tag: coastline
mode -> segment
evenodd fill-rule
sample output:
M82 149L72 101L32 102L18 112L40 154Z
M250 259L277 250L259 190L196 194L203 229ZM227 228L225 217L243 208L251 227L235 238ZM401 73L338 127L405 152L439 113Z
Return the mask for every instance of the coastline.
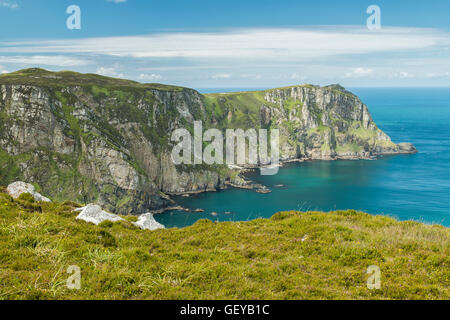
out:
M238 174L246 183L241 185L226 181L223 186L218 186L215 188L175 193L169 193L168 196L175 196L188 197L192 195L196 195L205 193L216 192L233 188L247 190L253 190L257 193L265 194L267 193L271 193L271 191L268 187L255 182L250 179L241 177L242 174L253 173L257 170L267 166L246 166L238 169L240 170ZM409 155L413 155L420 152L413 145L408 143L414 149L410 150L400 150L397 152L387 152L364 156L339 156L327 158L297 158L281 160L278 166L282 168L286 165L306 162L327 161L347 161L370 160L375 161L384 156ZM148 211L153 214L161 214L170 211L199 212L205 211L202 208L194 210L177 205ZM177 203L173 200L174 203Z

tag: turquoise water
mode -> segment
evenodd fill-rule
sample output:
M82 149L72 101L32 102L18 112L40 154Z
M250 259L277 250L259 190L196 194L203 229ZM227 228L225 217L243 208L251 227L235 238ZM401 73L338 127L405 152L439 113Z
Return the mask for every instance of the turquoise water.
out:
M182 227L191 225L200 219L208 218L215 221L242 221L262 217L266 218L281 210L317 210L328 211L338 209L353 209L362 210L372 214L382 214L391 216L401 220L414 220L429 223L438 223L450 227L450 89L410 88L355 88L350 91L358 95L368 106L376 123L396 142L412 142L421 153L414 155L387 156L374 161L365 160L353 161L322 161L293 164L282 168L276 176L261 176L255 173L250 178L267 186L273 191L269 194L259 194L253 191L231 189L214 193L201 194L187 198L180 197L176 199L184 207L205 209L205 213L190 213L174 211L155 216L156 220L168 227ZM217 212L217 216L212 216L211 212ZM281 183L284 187L275 187Z

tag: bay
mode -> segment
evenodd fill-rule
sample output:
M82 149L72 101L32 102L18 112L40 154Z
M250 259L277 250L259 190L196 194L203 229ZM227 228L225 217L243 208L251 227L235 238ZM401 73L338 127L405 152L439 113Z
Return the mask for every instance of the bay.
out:
M185 207L193 209L200 208L205 209L204 213L172 211L154 216L156 220L169 228L174 227L180 228L191 225L200 219L210 219L214 221L245 221L258 218L268 218L277 212L287 210L308 211L312 210L329 211L341 209L350 209L361 210L371 214L388 215L400 220L412 220L428 223L437 223L450 227L450 88L349 88L367 104L377 125L391 137L394 142L412 142L419 150L419 154L411 155L385 156L377 160L337 161L317 161L286 165L276 176L260 176L256 171L250 179L268 186L273 192L269 194L260 194L250 190L230 189L213 193L205 193L186 198L177 196L176 201ZM233 90L221 89L216 92L242 91L238 89Z

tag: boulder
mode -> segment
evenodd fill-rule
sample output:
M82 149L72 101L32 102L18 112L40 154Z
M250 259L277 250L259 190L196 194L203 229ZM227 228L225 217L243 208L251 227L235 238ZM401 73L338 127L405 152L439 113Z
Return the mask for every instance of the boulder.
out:
M81 213L75 218L77 219L96 224L97 225L105 221L109 221L113 222L120 221L126 221L118 215L113 214L103 211L101 207L97 205L90 204L85 207L76 209L75 211L79 211Z
M398 144L399 150L400 152L411 153L416 153L417 151L413 144L409 143L400 143Z
M18 181L13 183L8 186L6 191L9 195L15 199L17 199L20 195L24 193L28 193L32 195L34 197L35 201L46 202L51 202L51 200L43 196L35 191L35 187L33 185L23 182Z
M93 223L97 225L105 221L117 222L118 221L125 221L124 219L117 215L104 211L99 205L90 204L84 207L75 209L74 212L80 212L76 219L82 220L88 222ZM134 223L132 223L141 229L146 230L151 230L164 229L165 227L161 224L156 221L151 213L149 213L139 216L138 221Z
M140 228L144 230L151 230L151 231L159 229L163 229L166 227L165 226L157 222L154 218L153 214L149 213L139 216L138 221L134 224Z

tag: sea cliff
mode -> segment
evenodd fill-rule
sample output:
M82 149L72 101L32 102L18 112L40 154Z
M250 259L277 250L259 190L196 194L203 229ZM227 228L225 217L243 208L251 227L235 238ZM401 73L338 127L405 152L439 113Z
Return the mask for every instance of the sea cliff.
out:
M170 139L171 132L178 128L192 129L194 121L202 121L205 129L259 128L280 130L280 156L283 161L353 159L368 158L386 154L412 153L417 151L411 144L396 144L376 126L366 106L359 98L338 85L324 87L304 85L261 91L203 95L193 89L157 84L143 84L132 81L71 72L51 72L40 69L28 69L0 76L0 184L5 185L20 180L32 183L54 200L76 200L84 203L95 202L111 212L123 214L140 214L174 205L169 195L217 190L232 185L239 186L246 185L238 169L222 165L175 165L171 158L173 143Z

